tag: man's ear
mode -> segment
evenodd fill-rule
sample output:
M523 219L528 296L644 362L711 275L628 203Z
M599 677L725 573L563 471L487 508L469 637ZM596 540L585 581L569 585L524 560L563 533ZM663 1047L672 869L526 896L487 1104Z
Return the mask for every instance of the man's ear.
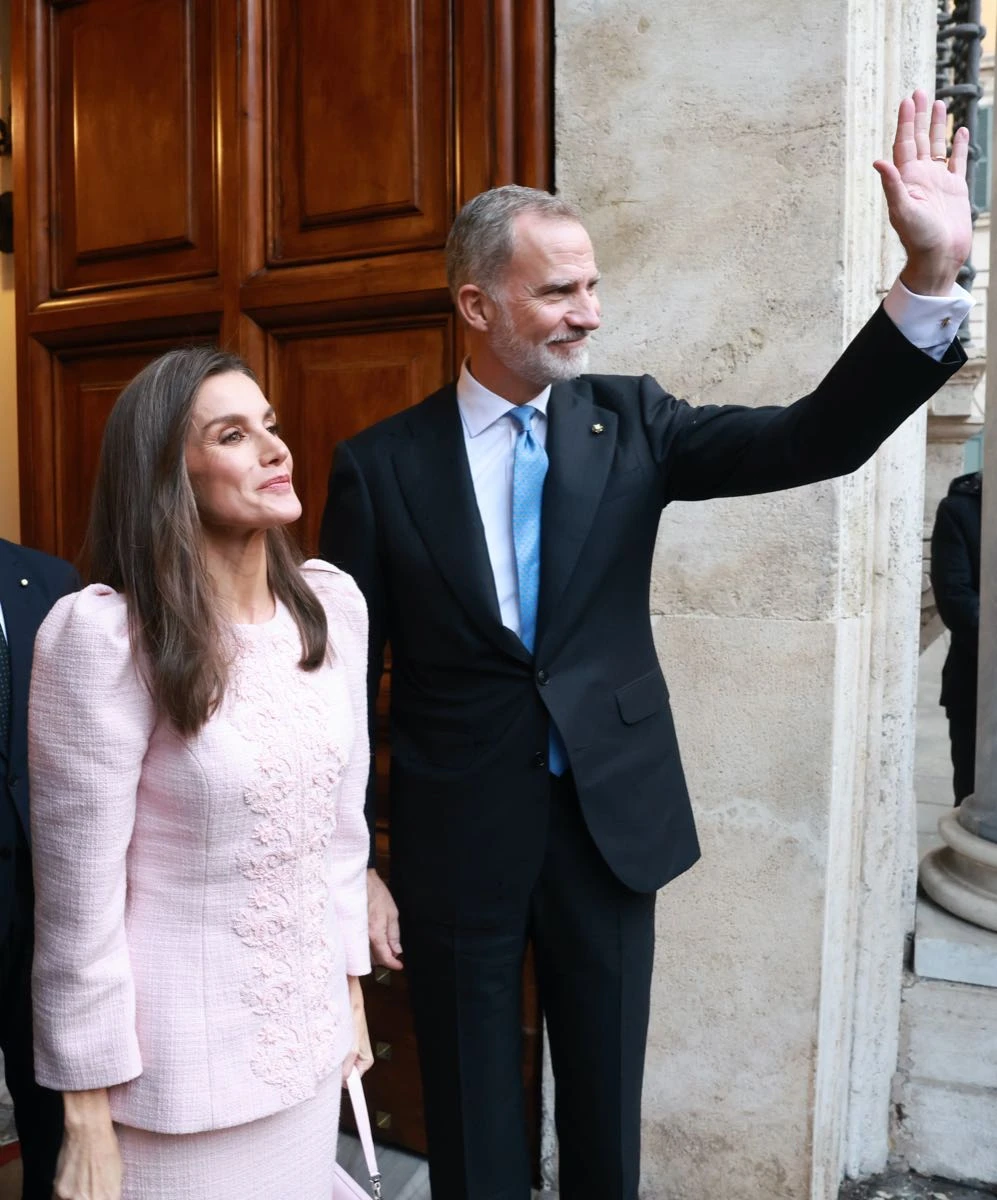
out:
M468 327L480 333L487 332L494 317L494 302L479 286L469 283L461 287L455 300L458 313Z

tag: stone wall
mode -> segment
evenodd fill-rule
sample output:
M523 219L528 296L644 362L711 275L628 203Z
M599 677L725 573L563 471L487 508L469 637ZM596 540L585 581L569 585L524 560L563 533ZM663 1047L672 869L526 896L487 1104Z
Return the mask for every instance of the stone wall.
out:
M886 1160L890 1077L894 1071L903 944L910 920L914 865L911 764L918 616L924 422L916 416L869 467L845 481L747 500L672 506L663 519L650 603L699 820L704 861L659 897L656 977L644 1105L644 1198L674 1200L722 1195L728 1200L828 1200L844 1171L874 1171ZM605 329L598 334L593 370L653 373L669 390L697 402L784 402L809 390L871 310L898 266L870 161L889 147L896 103L904 87L930 82L933 1L861 0L845 3L727 0L708 6L664 6L654 0L557 0L557 185L585 211L604 277Z

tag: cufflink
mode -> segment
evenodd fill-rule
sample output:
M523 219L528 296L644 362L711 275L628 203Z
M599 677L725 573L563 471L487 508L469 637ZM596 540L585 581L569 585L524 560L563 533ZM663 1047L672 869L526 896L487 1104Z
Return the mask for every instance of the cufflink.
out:
M591 433L598 435L603 433L605 428L603 424L599 423L596 423L591 426Z
M949 326L951 322L951 317L947 316L942 319L940 323L942 328L945 328Z
M27 587L29 583L28 579L22 578L19 582L21 587Z

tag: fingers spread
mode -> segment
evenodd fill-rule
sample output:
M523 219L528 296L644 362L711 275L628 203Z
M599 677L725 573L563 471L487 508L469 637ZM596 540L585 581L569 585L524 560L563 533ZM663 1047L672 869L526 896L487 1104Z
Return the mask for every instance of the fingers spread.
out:
M948 165L949 170L961 178L965 178L967 168L969 144L969 130L965 127L960 127L954 135L952 151Z
M926 94L919 89L913 95L915 109L914 124L914 139L918 159L930 159L930 145L929 130L931 118Z
M917 156L917 150L915 138L915 108L914 101L906 96L899 106L897 127L893 150L893 159L897 167L901 167L908 162L914 160Z
M885 196L891 213L898 211L906 204L908 199L907 190L896 166L884 160L877 160L873 165L880 175Z
M948 117L944 102L936 99L932 107L930 116L929 137L930 155L932 159L945 159L947 152L947 133Z

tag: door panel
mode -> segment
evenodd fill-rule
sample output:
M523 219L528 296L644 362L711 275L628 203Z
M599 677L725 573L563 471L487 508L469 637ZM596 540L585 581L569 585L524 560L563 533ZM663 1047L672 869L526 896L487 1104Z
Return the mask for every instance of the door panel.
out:
M551 48L549 0L385 0L376 4L332 5L319 0L13 0L14 178L22 540L73 559L83 540L102 427L119 389L152 357L173 345L210 340L244 353L277 407L296 461L295 480L304 505L299 534L307 552L314 551L335 442L419 400L456 373L462 348L446 290L443 245L457 206L485 187L511 181L550 186ZM426 1145L404 975L379 982L375 975L366 981L373 1039L383 1047L368 1083L382 1139L420 1150ZM525 978L523 1074L534 1134L539 1132L540 1016L529 968ZM377 829L379 868L390 876L390 815L381 794ZM377 747L378 779L386 790L388 750L384 736ZM378 724L386 732L390 654Z
M104 424L121 389L151 360L171 347L171 341L124 347L106 346L56 357L53 422L55 458L57 554L74 559L83 545Z
M415 404L446 382L451 354L451 315L446 313L434 317L385 319L372 326L289 331L271 338L277 369L270 369L271 397L294 455L296 487L305 509L298 537L309 553L317 549L319 524L324 507L330 464L330 447L398 409Z
M94 0L52 13L53 192L60 217L53 254L53 293L205 274L216 270L212 42L212 5L188 0Z
M268 266L442 245L448 226L450 148L453 142L448 62L451 54L447 0L389 0L342 9L319 0L270 0L266 36L273 136L267 140L270 208Z

